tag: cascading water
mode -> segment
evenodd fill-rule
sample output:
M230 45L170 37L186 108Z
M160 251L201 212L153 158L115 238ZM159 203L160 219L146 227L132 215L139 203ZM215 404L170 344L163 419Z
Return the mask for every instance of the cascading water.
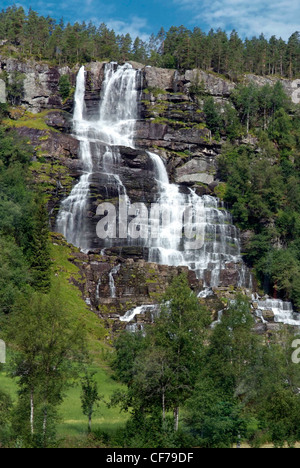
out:
M153 153L148 153L155 168L155 174L160 191L159 203L161 212L167 213L168 221L156 240L151 238L149 254L149 260L155 262L173 266L186 266L195 271L198 278L202 279L205 287L216 287L220 285L220 274L228 263L240 263L238 285L251 288L251 277L244 264L241 257L239 235L237 228L232 223L232 217L219 203L218 199L208 196L200 197L191 190L189 194L180 193L180 187L174 184L170 184L166 169L160 157ZM191 207L195 214L190 227L192 235L199 238L193 242L182 235L182 229L184 225L184 213L185 207Z
M80 158L82 162L82 167L83 173L78 184L74 186L69 197L64 200L61 205L57 220L57 231L62 233L66 237L67 241L78 247L83 249L87 248L84 229L83 228L87 200L89 195L89 179L93 169L91 150L89 138L89 127L84 119L85 109L84 97L85 95L85 71L83 66L79 72L77 77L75 97L75 103L73 121L74 134L80 142Z
M129 65L118 66L114 62L106 65L104 82L102 88L102 94L100 102L99 116L93 119L88 119L85 106L85 68L81 67L77 77L73 121L74 136L80 141L80 155L83 173L77 185L75 185L69 196L62 202L57 221L57 231L62 233L66 237L67 241L85 251L93 248L90 232L89 203L91 179L100 174L105 180L105 185L110 187L110 193L127 198L126 189L119 175L120 155L119 146L133 147L133 134L138 112L138 81L141 75Z
M113 268L109 274L109 280L110 294L111 298L116 298L116 286L114 276L117 275L120 269L121 265L119 264Z
M90 224L90 219L95 213L97 205L90 207L91 190L94 178L101 177L101 185L107 193L107 198L125 197L128 207L130 202L120 174L121 158L119 146L134 148L134 137L135 123L138 117L139 90L141 86L141 73L128 64L122 66L113 63L105 65L105 77L103 82L98 116L89 119L85 107L85 68L81 68L77 77L73 123L74 136L80 141L80 157L82 164L82 175L68 197L62 202L57 221L57 230L63 234L69 242L85 251L98 246L93 245L94 235L89 232L95 226ZM157 235L149 237L143 245L149 248L149 261L174 266L186 266L195 272L198 278L203 280L205 289L201 297L211 294L210 288L220 286L222 282L222 272L228 264L239 264L238 271L239 276L237 285L252 288L251 275L242 261L238 231L232 223L232 218L216 198L209 196L198 197L192 190L183 192L180 186L170 183L164 163L158 155L148 152L149 158L152 164L158 190L157 203L160 213L167 212L167 224L157 230ZM275 314L275 320L293 324L299 324L290 305L281 301L259 302L260 310L272 309ZM197 215L192 224L199 243L195 248L191 248L191 238L185 239L183 234L185 206L190 206ZM110 285L111 297L116 297L116 292L114 276L119 272L113 269L110 274ZM144 308L136 308L125 315L124 321L131 321ZM148 227L149 233L155 223L151 214ZM96 291L98 297L101 280ZM102 248L107 246L104 241ZM141 245L140 239L137 243Z
M272 311L274 315L274 321L278 323L283 323L287 325L296 326L300 327L300 314L294 312L293 307L291 302L284 301L280 299L269 298L267 299L262 299L256 294L252 294L252 301L255 305L255 315L260 318L263 322L267 322L264 318L264 311Z
M135 125L138 115L138 103L141 74L130 65L118 66L114 63L106 65L99 110L99 116L88 120L85 105L85 68L81 68L78 74L75 96L74 121L74 134L80 142L80 157L82 162L83 174L67 199L62 202L57 222L57 230L63 234L69 242L85 251L93 247L89 234L90 225L88 216L91 179L100 174L105 183L106 189L110 186L109 195L113 199L113 194L125 197L128 206L130 204L125 187L120 176L121 157L119 147L124 146L134 148L133 140ZM157 204L160 213L169 213L163 228L159 226L156 238L150 235L145 244L149 249L149 261L174 266L186 266L195 271L198 278L202 278L206 288L220 285L220 273L227 263L240 263L238 285L250 287L250 275L245 274L246 270L241 258L238 231L232 224L231 215L220 206L217 199L209 196L198 197L191 189L188 193L182 193L178 185L170 184L167 172L162 159L156 154L148 152L149 157L152 163L158 188L158 197ZM192 222L191 234L198 237L196 244L182 235L184 224L183 214L187 206L197 213ZM153 219L149 220L153 227Z

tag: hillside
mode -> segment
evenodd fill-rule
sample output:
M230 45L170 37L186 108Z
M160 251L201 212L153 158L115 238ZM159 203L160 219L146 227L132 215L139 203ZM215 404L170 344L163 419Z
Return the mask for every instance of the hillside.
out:
M209 322L220 321L220 313L228 308L237 313L231 301L238 302L241 294L251 302L251 314L245 332L250 338L252 332L280 343L287 329L282 323L297 324L300 305L299 188L299 127L298 80L243 74L233 81L212 71L159 68L132 62L122 67L106 62L88 62L85 67L50 65L45 62L1 57L2 78L0 82L2 120L1 187L5 201L3 212L14 209L12 220L5 215L1 230L3 264L8 265L4 277L11 293L2 288L0 297L4 312L12 314L30 293L27 286L44 295L54 283L69 324L86 329L88 353L94 364L109 374L113 342L128 324L138 329L153 323L158 302L176 283L185 292L180 280L184 274L197 304L208 308ZM120 196L125 195L133 203L150 209L151 203L172 204L174 212L183 199L206 214L202 246L189 258L182 247L171 245L172 237L167 238L175 257L159 257L166 246L117 238L105 241L96 234L100 216L96 209L103 203L118 205ZM135 127L125 128L108 144L101 125L101 112L119 116L120 106L115 106L127 93L130 85L131 91L126 109L133 105L133 112L124 121L133 122ZM80 220L70 232L64 214L64 205L82 183L88 172L88 191L83 187L85 199ZM82 144L89 140L91 168L87 171ZM107 83L116 76L120 77L110 89ZM11 273L17 271L21 282L14 280ZM17 346L17 340L10 338L12 347ZM79 104L83 110L76 121ZM20 221L23 211L26 215L25 223ZM121 376L120 380L124 385L129 383ZM28 305L27 314L35 310ZM48 228L52 236L48 244ZM63 228L68 241L62 236Z

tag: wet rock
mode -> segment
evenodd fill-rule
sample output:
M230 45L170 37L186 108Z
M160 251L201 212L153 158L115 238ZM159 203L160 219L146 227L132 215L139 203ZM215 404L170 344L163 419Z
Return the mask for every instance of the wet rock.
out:
M262 313L264 319L268 322L274 322L275 315L273 311L271 310L263 310Z

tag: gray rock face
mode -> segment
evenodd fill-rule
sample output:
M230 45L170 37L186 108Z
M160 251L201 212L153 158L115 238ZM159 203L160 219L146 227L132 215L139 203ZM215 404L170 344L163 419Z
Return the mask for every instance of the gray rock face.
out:
M72 125L72 120L70 114L66 112L60 111L54 111L48 113L45 119L45 121L47 125L56 129L63 132L68 133L71 131Z
M5 82L1 79L0 80L0 103L6 103L6 86Z
M201 183L209 185L214 182L214 173L216 172L215 161L204 157L202 158L194 158L190 161L184 165L176 169L176 173L175 178L176 183L189 183L187 184Z
M146 67L144 70L144 83L145 87L162 89L163 90L174 91L174 81L176 70L164 69L153 67Z
M235 83L229 81L221 78L212 74L210 74L200 70L195 69L186 71L184 76L180 77L183 82L186 82L185 88L189 89L192 84L199 84L203 82L207 93L208 93L214 96L219 96L228 97L236 86Z
M206 185L211 185L214 181L214 176L206 173L198 173L196 174L184 175L179 177L175 179L177 183L181 184L185 184L192 185L198 183L202 183Z
M183 142L192 144L209 143L211 139L211 132L207 129L188 128L186 129L184 128L179 130L170 130L164 137L165 141L170 141Z
M51 67L46 64L37 63L33 61L22 62L18 60L10 58L4 58L0 57L0 63L1 69L6 71L8 75L8 80L12 79L13 73L18 72L24 75L24 94L21 104L29 111L33 113L38 113L45 109L57 108L61 108L62 104L62 101L58 91L59 80L62 75L67 73L71 75L71 70L67 67L62 68L56 67Z
M246 74L244 78L245 83L253 83L258 86L263 86L267 84L273 86L279 81L282 85L286 93L292 100L296 104L300 102L300 79L292 80L281 78L257 76L252 74Z

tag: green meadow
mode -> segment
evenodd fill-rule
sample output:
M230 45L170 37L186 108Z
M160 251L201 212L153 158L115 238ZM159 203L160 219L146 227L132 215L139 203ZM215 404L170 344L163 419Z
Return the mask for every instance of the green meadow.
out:
M103 398L100 403L98 408L93 418L93 430L106 432L110 435L116 432L119 428L124 427L127 418L126 414L120 412L120 408L108 408L107 405L113 392L122 388L112 377L109 372L96 366L92 366L90 370L96 372L95 379L98 385L99 393ZM80 384L76 384L66 392L64 400L59 410L61 420L57 427L57 434L59 439L83 437L87 432L87 418L82 414L80 397L81 389ZM4 369L0 372L0 389L10 394L15 402L17 398L17 383L6 374L4 365Z
M110 342L110 336L102 321L91 311L84 301L78 288L73 285L69 278L80 280L79 270L71 261L73 248L58 238L51 247L52 273L58 284L60 294L67 307L68 312L74 321L80 321L87 332L87 344L91 361L88 369L95 373L95 379L98 385L98 392L103 397L93 418L93 430L106 432L110 435L125 425L128 416L120 412L120 408L111 408L107 406L114 391L122 389L121 385L114 379L109 364L113 349ZM85 437L87 433L88 422L82 412L80 398L81 386L79 381L66 391L64 399L59 409L60 419L57 429L58 439L73 439ZM7 372L9 364L5 364L0 372L0 389L11 395L13 402L17 400L17 381L9 377ZM7 362L9 363L9 350Z

